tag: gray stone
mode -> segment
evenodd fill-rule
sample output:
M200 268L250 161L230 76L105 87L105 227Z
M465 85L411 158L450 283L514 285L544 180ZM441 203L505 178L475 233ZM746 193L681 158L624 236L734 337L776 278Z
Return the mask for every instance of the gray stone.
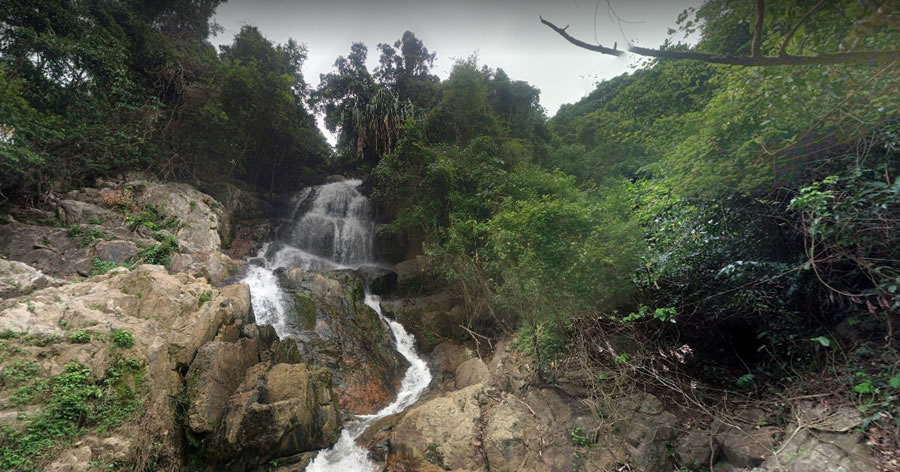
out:
M218 341L212 341L201 347L191 365L186 378L188 392L191 398L190 407L188 411L188 425L194 432L205 433L214 431L222 417L227 400L240 383L247 368L259 361L257 340L242 339L240 343L233 343Z
M481 359L477 358L473 358L460 364L456 371L455 385L458 390L475 384L487 382L490 378L490 373L487 367Z
M761 427L744 429L728 428L723 432L717 435L716 439L721 448L722 454L726 461L738 467L752 468L759 465L771 455L776 442L776 438L779 433L778 427Z
M61 285L65 283L63 280L48 276L28 265L20 262L0 259L0 298L12 298L29 294L34 291L48 287Z
M795 423L787 426L787 442L780 446L779 454L770 456L760 467L767 471L798 472L875 472L879 470L873 458L872 451L864 443L862 433L834 433L816 432L804 428L797 432Z
M110 241L101 241L96 244L95 249L95 253L96 257L104 261L114 262L120 264L127 262L140 252L137 245L129 241L119 240L114 240Z
M378 295L385 295L397 289L398 277L397 273L391 270L376 266L363 266L357 269L358 273L363 279L371 293Z
M116 219L116 216L110 211L95 204L76 200L62 200L57 207L57 216L63 223L68 225L77 224L102 224Z
M692 469L708 467L712 456L713 461L718 451L718 445L712 438L708 431L693 430L684 435L676 441L674 451L679 464Z

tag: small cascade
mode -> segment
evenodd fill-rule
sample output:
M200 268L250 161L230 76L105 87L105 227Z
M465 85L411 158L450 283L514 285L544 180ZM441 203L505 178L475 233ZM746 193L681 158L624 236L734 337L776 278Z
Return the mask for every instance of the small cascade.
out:
M319 257L341 264L354 265L371 262L374 237L374 223L370 218L370 206L367 198L359 193L357 188L362 182L358 180L350 180L328 184L317 188L313 192L298 200L297 210L302 210L303 204L312 196L312 207L296 220L291 235L291 244Z
M296 334L286 322L286 314L289 306L275 274L276 269L295 267L316 271L355 268L374 262L373 252L375 225L370 215L370 203L358 190L361 180L346 180L303 190L295 200L290 231L285 241L268 243L263 246L243 280L250 287L252 305L258 323L272 325L280 339L291 338ZM410 363L395 401L375 414L359 416L345 425L339 440L331 449L320 452L307 470L312 471L356 472L373 471L377 468L368 458L368 453L354 442L371 423L385 416L400 412L414 404L431 381L431 375L426 362L415 352L414 339L402 325L383 316L378 297L367 293L365 301L391 329L396 344L395 348Z

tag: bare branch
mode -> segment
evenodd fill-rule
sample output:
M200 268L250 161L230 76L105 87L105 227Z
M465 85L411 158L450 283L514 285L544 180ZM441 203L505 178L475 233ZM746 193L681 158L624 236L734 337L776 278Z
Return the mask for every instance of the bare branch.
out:
M569 27L559 28L554 24L540 17L539 17L542 23L546 25L555 31L571 43L579 47L604 54L616 56L624 55L625 51L618 50L601 46L602 45L593 45L574 38L565 31Z
M643 56L672 60L697 60L709 63L742 66L814 65L845 64L885 64L892 63L900 59L900 50L844 52L799 56L786 55L753 57L749 56L727 56L695 52L652 49L635 46L630 46L627 52ZM571 43L579 47L606 55L619 56L623 55L625 51L590 44L575 38L568 34L564 28L560 28L551 22L540 17L541 21Z
M757 58L761 57L761 48L763 32L764 20L765 4L764 0L756 0L756 15L753 38L752 37L751 56Z
M812 14L825 4L825 0L821 0L804 14L797 22L788 33L779 48L777 56L786 56L786 49L790 41L798 30Z

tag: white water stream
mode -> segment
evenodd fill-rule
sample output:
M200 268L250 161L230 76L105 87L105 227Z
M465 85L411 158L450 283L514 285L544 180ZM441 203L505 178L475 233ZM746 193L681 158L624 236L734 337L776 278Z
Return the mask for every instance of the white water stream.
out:
M295 334L286 322L287 302L274 273L277 268L295 267L322 271L346 268L356 268L373 262L372 251L375 225L371 219L368 200L358 192L359 180L347 180L308 189L299 195L295 204L290 241L273 251L268 243L261 250L259 256L264 265L251 265L243 282L250 286L252 306L258 323L272 325L280 338L290 338ZM414 404L431 381L431 375L426 363L416 352L413 338L402 325L383 316L377 295L366 294L365 301L391 329L396 343L395 349L410 363L395 401L375 414L359 416L345 424L339 441L330 449L321 451L306 470L312 472L368 472L376 470L376 465L369 460L367 451L356 444L356 439L375 421L388 415L400 412Z

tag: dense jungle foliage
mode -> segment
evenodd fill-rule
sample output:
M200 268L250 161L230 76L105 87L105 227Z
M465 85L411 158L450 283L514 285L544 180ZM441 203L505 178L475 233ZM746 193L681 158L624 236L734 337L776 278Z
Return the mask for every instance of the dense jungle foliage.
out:
M34 200L107 174L140 168L173 179L235 178L264 192L286 192L333 172L371 176L384 232L425 242L436 278L458 290L468 301L467 328L488 338L517 331L547 380L566 341L589 331L585 323L602 323L601 334L627 326L644 348L607 348L611 360L641 369L658 360L654 355L688 346L696 359L679 366L687 376L755 395L805 382L808 390L841 388L853 394L875 421L899 421L900 356L896 353L900 287L900 157L900 72L898 64L739 67L692 61L649 60L633 72L602 82L587 96L549 118L539 104L539 90L471 57L457 61L446 81L431 72L435 56L413 33L377 46L379 66L368 71L367 46L357 43L313 91L299 72L307 53L300 43L274 44L249 25L218 52L209 44L210 18L220 1L7 0L0 9L0 159L3 198ZM815 1L768 2L763 53L776 55L785 38L788 53L891 49L900 43L895 14L878 13L872 2L829 2L791 31ZM665 48L746 55L752 42L753 1L711 0L683 15ZM313 118L318 113L339 139L330 151ZM696 45L676 43L682 33L699 33Z
M299 70L307 55L300 43L272 44L255 27L244 27L230 45L217 52L207 40L214 29L209 20L221 0L182 1L178 0L141 1L9 0L0 5L0 123L2 127L0 170L4 176L0 190L9 198L36 197L92 181L93 177L131 170L148 170L165 178L186 179L234 177L266 191L285 191L326 163L328 147L305 103L310 92Z

